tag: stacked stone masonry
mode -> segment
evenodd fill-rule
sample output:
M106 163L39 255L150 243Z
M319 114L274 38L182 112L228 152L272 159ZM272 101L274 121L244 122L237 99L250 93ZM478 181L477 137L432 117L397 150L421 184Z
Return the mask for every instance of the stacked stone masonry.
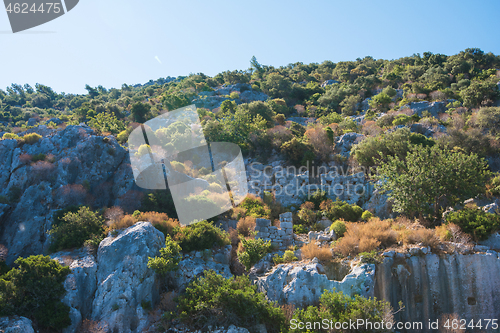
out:
M279 217L280 223L280 228L271 225L271 221L267 219L260 218L256 219L256 224L255 231L257 231L256 238L260 238L266 241L270 241L272 246L279 249L286 249L288 246L293 245L294 236L293 231L292 212L282 213Z

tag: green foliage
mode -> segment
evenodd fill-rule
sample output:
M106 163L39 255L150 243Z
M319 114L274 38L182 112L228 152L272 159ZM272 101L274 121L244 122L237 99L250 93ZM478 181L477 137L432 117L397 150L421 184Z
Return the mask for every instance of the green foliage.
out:
M381 256L377 253L378 252L374 250L370 252L363 252L359 253L360 261L361 264L366 263L370 264L374 264L381 263Z
M178 305L177 309L183 322L197 329L207 330L209 326L221 325L227 327L231 324L240 327L250 328L258 324L264 324L268 332L283 332L286 328L285 316L281 310L276 304L268 302L263 294L258 292L247 276L239 276L227 279L211 270L204 272L205 277L200 277L190 283L183 294L178 297Z
M392 123L393 126L404 125L405 125L411 121L412 119L411 117L404 114L398 114L394 119Z
M391 309L389 302L378 301L374 298L365 298L358 295L352 297L345 295L341 292L326 290L321 296L319 306L310 306L305 309L297 310L293 316L294 322L310 323L311 326L316 322L321 322L324 320L329 323L357 322L357 320L362 320L374 323L386 322L390 315ZM290 332L313 332L320 331L313 328L305 326L304 329L299 329L298 325L292 326ZM365 329L360 327L361 330L343 330L346 332L390 332L390 330L375 330Z
M337 198L335 202L329 199L325 201L321 204L321 210L326 217L332 221L343 219L347 221L354 222L358 221L362 217L363 209L357 205L352 205L346 202L342 201Z
M298 260L298 259L294 254L294 252L290 250L286 250L282 257L281 257L277 254L274 255L273 260L274 264L289 263Z
M389 198L393 201L393 211L412 215L418 213L422 216L423 212L438 217L440 204L445 197L451 206L468 198L474 197L485 190L485 183L489 176L487 169L487 162L474 154L467 155L461 152L455 152L442 149L437 146L427 147L417 145L411 148L405 159L398 157L389 157L388 161L380 166L378 177L381 181L380 188L388 193Z
M344 234L347 230L346 226L344 221L340 220L336 220L338 221L333 222L331 226L330 225L330 230L333 230L338 238L343 237Z
M488 192L490 195L499 196L500 194L500 174L498 174L491 178L487 186L488 190Z
M253 196L246 196L243 200L238 207L243 209L246 211L246 215L258 218L269 218L271 211L269 207L265 204L261 198Z
M366 210L362 213L361 220L366 221L368 221L371 217L372 219L373 215L370 211Z
M500 216L490 213L485 212L477 207L465 207L464 209L452 212L446 215L446 221L449 223L453 223L457 225L466 233L470 235L476 241L486 240L490 235L500 227Z
M243 246L243 251L238 251L237 253L238 259L245 267L248 272L251 267L264 257L271 249L271 245L270 241L265 241L261 238L257 239L247 239L240 235L240 240Z
M42 136L36 133L31 133L27 134L22 137L23 141L27 144L33 144L39 141L42 137Z
M207 221L202 221L190 225L180 229L175 236L175 238L184 252L199 251L212 248L214 246L222 246L230 244L229 234L223 230L215 226L211 223Z
M332 112L327 115L323 116L319 118L319 122L323 125L328 125L334 123L340 123L343 119L343 118L340 114L335 112Z
M296 234L305 234L309 231L308 230L304 225L300 224L294 224L293 227L293 232Z
M150 193L146 195L143 199L141 203L141 211L146 212L151 212L166 213L169 217L177 219L178 218L171 193L169 190L158 190Z
M135 153L139 156L142 156L151 153L151 149L149 145L145 144L142 144L138 149L137 153Z
M393 102L392 101L391 97L387 95L384 93L380 93L373 97L372 98L369 102L369 106L373 109L381 111L385 111L388 107L389 103Z
M65 305L61 302L61 298L65 293L63 283L70 272L70 268L61 266L56 260L51 260L49 256L38 255L25 258L18 258L15 262L16 267L12 269L4 275L0 277L0 316L8 316L15 315L24 316L33 319L40 328L59 330L71 324L69 313L69 307Z
M87 207L83 206L79 208L77 212L68 212L58 221L55 220L49 233L52 238L49 250L55 252L65 249L77 248L82 246L85 242L95 236L102 237L104 229L104 219L97 212L93 212Z
M172 271L176 271L178 268L178 263L182 260L181 247L169 236L171 235L166 235L165 247L160 249L160 255L153 258L148 257L148 267L154 270L158 274L164 275L168 272Z
M314 209L319 211L321 203L326 200L327 200L327 192L322 190L316 190L312 195L308 194L307 199L307 201L312 202L314 205Z
M304 157L307 152L311 152L312 148L310 145L297 138L298 137L293 137L291 140L284 143L282 145L280 148L281 151L284 155L292 164L297 165L305 165L301 163L304 162Z
M131 110L131 112L135 121L140 123L144 123L146 120L146 116L149 112L151 108L150 104L143 103L139 102L133 104Z
M89 120L88 125L96 130L101 133L108 132L115 134L119 133L125 130L125 126L122 121L118 120L114 114L110 112L104 112L96 115Z
M303 224L311 226L311 225L315 224L317 220L317 216L314 205L312 202L304 202L306 203L302 204L300 209L297 214Z
M384 161L390 156L396 156L403 160L404 158L411 147L416 145L431 146L435 144L434 140L428 139L423 135L415 133L411 133L409 129L405 127L389 133L384 133L374 137L368 137L352 148L352 153L359 164L366 167L372 167Z
M2 137L2 140L6 140L10 139L21 140L22 138L17 135L18 134L10 133L4 133Z
M460 95L463 101L464 106L468 108L480 106L483 101L494 101L498 98L499 94L498 88L495 82L489 81L485 82L473 81L468 87L460 91Z
M36 163L36 162L45 160L46 156L45 154L41 153L39 154L33 155L31 159L32 161L32 162Z

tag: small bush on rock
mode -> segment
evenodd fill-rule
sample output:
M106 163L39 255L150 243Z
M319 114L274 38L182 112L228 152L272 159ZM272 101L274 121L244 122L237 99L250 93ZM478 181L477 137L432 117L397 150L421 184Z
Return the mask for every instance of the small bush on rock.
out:
M52 237L52 241L49 250L55 252L65 249L76 248L83 246L85 241L97 237L103 237L104 227L104 220L97 212L93 212L87 207L83 206L78 209L78 212L68 212L61 218L55 219L52 228L49 232Z
M230 244L229 234L223 230L206 221L202 221L193 224L186 227L177 229L175 237L183 251L187 252L194 251L199 251L212 248L214 246L222 246Z
M31 133L23 136L22 138L26 144L33 144L39 141L42 137L42 136L36 133Z
M294 255L294 252L290 250L286 250L282 257L281 257L277 254L274 255L273 260L273 262L276 264L293 262L299 259Z
M342 220L337 220L330 226L330 230L333 230L338 238L344 237L343 236L347 229L344 221Z
M468 234L476 241L485 240L489 235L500 227L500 216L490 213L485 212L475 207L467 207L459 211L449 213L446 217L446 221L449 223L453 223L459 226L464 232Z
M65 293L63 283L70 272L70 268L61 266L56 260L51 260L49 256L38 255L25 258L18 258L15 262L16 267L12 269L4 275L0 277L0 316L8 316L15 315L24 316L34 320L35 324L42 328L55 330L59 330L71 324L69 313L69 307L61 302L61 298Z
M165 243L165 247L160 249L160 256L152 258L148 256L148 268L152 269L157 273L163 275L171 271L174 271L178 269L178 265L182 258L181 248L171 237L167 235Z
M192 281L186 289L186 292L178 297L178 311L183 322L197 329L207 330L209 326L225 326L234 325L240 327L250 328L258 324L264 324L268 332L282 332L286 330L285 317L281 309L277 305L266 300L264 294L258 292L247 276L238 276L234 278L227 279L211 270L204 272L205 276Z
M248 271L255 264L260 260L270 251L271 247L270 241L265 241L262 239L247 239L240 236L241 246L237 253L238 259L245 267Z
M305 309L295 311L293 318L297 322L310 323L309 329L305 324L303 329L299 329L298 325L292 326L290 332L312 332L314 322L321 322L325 321L334 323L339 322L357 322L357 320L364 320L364 322L378 323L385 322L393 322L392 310L388 302L378 301L374 298L365 298L358 295L351 297L340 292L326 290L321 296L319 306L310 306ZM345 330L345 332L388 332L391 330L375 330L359 327L359 330Z
M363 209L356 205L351 205L346 202L340 201L337 197L337 201L333 201L329 199L321 203L320 208L328 219L334 221L338 219L343 219L347 221L354 222L358 221L362 217Z

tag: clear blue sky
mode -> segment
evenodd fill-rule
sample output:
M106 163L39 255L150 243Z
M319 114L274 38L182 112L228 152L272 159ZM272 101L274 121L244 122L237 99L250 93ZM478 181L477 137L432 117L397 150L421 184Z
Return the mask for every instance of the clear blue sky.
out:
M0 88L4 89L12 83L40 83L53 87L57 92L85 93L85 83L93 86L120 87L122 83L133 84L168 76L176 76L202 72L211 76L225 70L246 69L253 54L261 64L277 66L295 62L312 62L352 60L369 55L375 58L392 59L428 51L450 55L470 47L477 47L486 52L500 53L499 13L500 0L467 1L463 0L399 1L335 1L331 0L319 1L186 1L148 0L144 1L108 0L81 0L74 9L56 20L20 33L12 34L6 12L0 9Z

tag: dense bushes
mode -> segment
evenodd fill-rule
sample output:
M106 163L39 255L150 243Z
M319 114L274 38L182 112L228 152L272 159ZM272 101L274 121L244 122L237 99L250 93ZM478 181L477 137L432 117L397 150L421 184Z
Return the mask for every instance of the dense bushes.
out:
M261 198L255 196L250 194L245 197L237 208L244 210L244 215L253 217L258 218L269 218L271 211L269 207L265 204Z
M261 259L270 251L271 247L271 243L260 238L258 239L253 239L251 238L247 239L244 237L240 236L241 245L237 252L238 259L245 267L248 270Z
M320 327L313 327L315 322L322 323L324 319L328 323L342 323L357 322L357 320L364 320L365 322L378 323L385 322L383 323L393 322L390 305L388 302L378 301L374 298L367 299L357 295L353 297L348 296L340 292L326 290L321 296L319 307L310 306L305 309L296 311L290 324L291 332L313 332L320 331ZM357 329L346 329L341 332L389 332L392 330L386 329L375 330L368 327L360 327ZM306 324L300 328L298 324L300 322Z
M474 154L467 155L459 151L448 151L437 146L423 147L417 145L411 149L406 158L390 157L387 163L380 166L378 178L382 180L380 187L385 191L389 191L388 197L393 201L393 210L397 212L403 212L407 214L418 214L421 219L425 213L433 217L438 217L442 203L446 199L451 206L485 191L485 183L489 176L487 169L487 163Z
M175 237L183 251L189 252L192 251L200 251L206 249L211 249L214 245L218 246L222 246L230 244L229 238L229 234L211 223L206 221L201 221L179 229L175 236Z
M320 208L324 213L327 218L333 221L340 219L353 222L358 221L361 217L363 213L363 209L356 205L351 205L345 202L341 201L337 198L337 200L333 201L329 199L325 201L321 204Z
M240 327L251 328L258 324L264 324L268 332L281 332L286 330L285 316L279 307L267 301L264 294L256 292L256 288L245 275L227 279L210 270L203 272L205 276L192 281L186 289L186 292L178 297L178 310L181 320L195 328L205 330L210 326L223 326L227 327L231 324Z
M446 215L446 221L449 223L453 223L459 226L463 231L471 236L476 241L484 240L489 237L489 235L500 227L500 218L497 214L488 213L476 207L466 207L460 211L452 212Z
M52 228L48 233L53 237L49 249L50 251L54 252L66 249L81 247L88 240L93 240L98 245L100 241L104 238L104 220L97 212L93 212L87 207L83 206L78 209L78 212L67 212L61 219L55 219Z
M176 241L172 240L170 236L166 236L165 247L160 249L160 256L152 258L150 256L148 259L148 267L152 269L157 273L162 275L167 273L178 269L178 264L182 258L181 248Z
M25 258L18 258L15 262L16 267L12 269L4 275L0 277L0 316L20 315L33 319L36 324L41 328L59 330L71 324L69 316L69 307L63 304L60 300L65 292L63 283L70 272L70 268L61 266L57 261L49 259L51 257L38 255Z

